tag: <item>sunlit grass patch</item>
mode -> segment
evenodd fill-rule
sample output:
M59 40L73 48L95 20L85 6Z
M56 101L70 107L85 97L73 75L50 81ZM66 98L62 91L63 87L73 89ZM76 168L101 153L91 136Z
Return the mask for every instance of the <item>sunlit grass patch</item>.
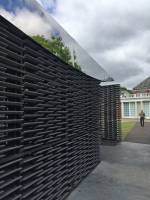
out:
M134 121L122 121L122 140L124 140L128 135L134 127L136 122Z

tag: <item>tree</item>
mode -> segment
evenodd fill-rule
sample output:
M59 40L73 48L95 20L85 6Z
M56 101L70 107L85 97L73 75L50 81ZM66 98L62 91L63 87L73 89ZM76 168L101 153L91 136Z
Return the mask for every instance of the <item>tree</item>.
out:
M79 64L78 64L76 59L77 59L76 53L74 49L73 54L73 65L76 69L81 70L81 68Z
M126 91L131 94L133 93L132 90L130 90L123 86L121 86L121 91Z
M73 56L74 62L72 62L72 59L70 49L66 46L64 44L62 40L62 38L58 37L53 37L50 39L46 39L44 36L38 35L32 37L35 41L48 50L52 53L54 54L60 58L65 62L77 69L80 70L81 70L81 68L79 64L77 63L76 58L76 54L74 50Z

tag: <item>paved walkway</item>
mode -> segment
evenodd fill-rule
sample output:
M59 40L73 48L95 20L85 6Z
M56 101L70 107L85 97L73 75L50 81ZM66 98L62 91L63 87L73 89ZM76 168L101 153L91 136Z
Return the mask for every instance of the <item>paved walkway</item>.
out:
M140 124L141 123L137 123L135 127L128 136L125 140L126 141L136 143L150 144L150 122L146 122L144 127L141 127Z
M104 146L101 148L102 156L102 161L97 167L72 193L67 200L150 200L150 145L143 144L139 144L127 142L123 142L122 144L115 146Z

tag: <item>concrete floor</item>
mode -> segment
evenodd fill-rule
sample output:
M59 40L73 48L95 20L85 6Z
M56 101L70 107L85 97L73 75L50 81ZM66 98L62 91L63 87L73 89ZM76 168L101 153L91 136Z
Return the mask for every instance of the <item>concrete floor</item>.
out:
M150 200L150 145L144 144L139 144L127 142L123 142L122 144L115 146L101 146L102 161L97 167L72 193L66 200Z
M141 127L139 122L138 122L135 127L128 136L125 140L125 141L137 143L150 144L150 122L145 122L145 126L143 127Z

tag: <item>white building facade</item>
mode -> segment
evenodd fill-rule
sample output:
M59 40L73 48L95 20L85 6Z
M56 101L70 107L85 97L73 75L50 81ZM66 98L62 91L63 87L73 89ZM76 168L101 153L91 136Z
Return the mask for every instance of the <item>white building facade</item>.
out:
M148 93L142 93L138 95L137 94L133 94L128 96L121 96L121 102L122 114L122 118L125 119L133 119L131 118L135 119L139 117L139 113L140 113L142 109L145 113L145 115L146 119L150 119L150 94Z

